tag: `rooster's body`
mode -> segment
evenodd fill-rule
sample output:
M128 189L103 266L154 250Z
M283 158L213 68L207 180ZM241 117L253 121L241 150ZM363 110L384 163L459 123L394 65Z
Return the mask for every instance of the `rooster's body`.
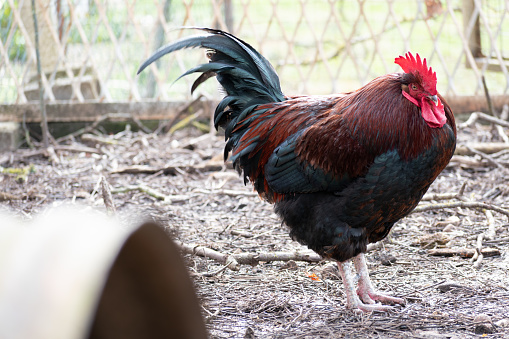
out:
M436 91L436 76L419 57L415 58L409 53L395 60L405 72L378 77L357 91L340 95L286 97L281 91L278 77L269 62L249 45L230 34L217 30L203 29L212 35L186 38L164 47L158 51L141 66L140 71L163 55L183 48L200 47L208 49L210 62L196 67L185 73L202 72L192 89L214 74L227 93L216 109L215 124L224 128L226 137L225 158L230 154L234 165L255 188L264 199L275 204L275 210L290 228L291 236L323 256L337 260L346 290L349 307L365 310L385 310L389 307L374 304L376 300L392 303L403 303L402 299L384 296L374 291L370 283L363 254L368 244L382 239L387 235L394 223L413 210L431 184L448 163L455 149L456 132L453 114L444 100ZM360 277L357 292L350 271L352 257Z

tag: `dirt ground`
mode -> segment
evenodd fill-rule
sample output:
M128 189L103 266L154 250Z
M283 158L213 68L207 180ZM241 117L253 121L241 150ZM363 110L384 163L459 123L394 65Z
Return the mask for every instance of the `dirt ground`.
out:
M463 207L448 207L413 213L397 223L389 237L367 255L372 281L379 289L406 298L406 304L389 313L356 314L346 309L342 284L335 274L333 262L277 261L261 262L257 265L242 265L238 271L232 271L216 260L185 254L197 288L211 338L469 338L474 337L509 338L509 224L507 216L496 211L469 207L468 202L482 202L509 209L508 167L509 151L491 154L492 162L478 155L456 157L431 187L429 193L455 195L465 185L463 194L458 198L438 201L428 200L420 204L465 203ZM105 209L98 183L103 175L111 186L117 213L127 220L134 214L154 218L178 240L186 244L205 247L226 254L308 251L303 246L292 240L269 204L262 202L222 160L223 137L215 134L203 134L192 127L164 136L126 130L113 135L102 134L100 130L61 142L52 159L36 150L24 149L0 155L0 191L12 195L0 202L2 207L28 218L47 207L64 203L78 203ZM459 129L458 145L474 142L501 142L500 136L492 126L477 124ZM430 250L449 249L454 252L475 251L476 247L490 250L480 261L459 256L432 256ZM493 239L478 237L496 231ZM25 169L18 173L7 169Z

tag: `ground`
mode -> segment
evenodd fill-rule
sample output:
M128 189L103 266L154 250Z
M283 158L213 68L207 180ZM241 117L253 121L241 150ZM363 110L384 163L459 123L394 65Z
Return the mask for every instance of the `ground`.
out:
M464 338L477 337L498 338L509 337L509 225L507 216L497 212L463 207L452 207L413 213L397 223L389 237L367 255L371 279L379 289L406 299L406 304L389 313L357 314L345 308L345 298L341 282L334 273L334 262L276 261L262 262L254 266L242 265L238 271L232 271L219 262L190 254L185 255L200 299L211 338ZM249 185L245 186L237 173L222 162L223 137L215 134L202 134L194 129L185 129L165 136L126 131L107 136L99 132L60 142L67 147L56 147L55 156L50 157L37 150L24 149L1 155L0 192L11 194L1 202L3 208L28 218L47 207L64 203L89 205L105 209L99 183L103 175L111 187L117 213L127 220L134 214L144 215L157 221L176 239L186 244L202 246L226 254L307 251L303 246L289 238L288 231L273 212L272 206L260 200ZM462 199L509 208L509 192L507 184L508 151L491 155L504 170L477 156L455 159L443 172L429 190L432 194L458 193L465 183ZM494 248L495 254L476 261L456 255L451 257L429 255L431 249L476 249L479 236L490 229L496 232L495 238L481 241L482 248ZM478 124L459 129L459 143L500 141L496 129ZM16 174L7 169L27 169ZM421 204L436 204L432 199Z

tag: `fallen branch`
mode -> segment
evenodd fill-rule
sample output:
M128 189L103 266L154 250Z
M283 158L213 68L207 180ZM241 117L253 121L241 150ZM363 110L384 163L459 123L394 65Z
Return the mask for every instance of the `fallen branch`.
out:
M503 238L499 238L491 240L486 241L485 243L490 244L498 244L509 243L509 237L501 237Z
M454 208L458 207L467 208L472 208L492 210L505 215L509 217L509 211L503 208L498 206L480 202L464 201L457 202L448 202L444 203L430 204L419 205L410 213L415 213L433 210L437 210L447 208Z
M479 234L477 239L476 246L476 251L472 259L474 269L475 268L480 268L484 255L482 252L483 239L489 240L493 240L496 235L495 220L491 211L487 210L483 210L487 218L488 230L484 233Z
M483 168L490 164L485 161L479 160L473 157L469 156L453 155L448 165L446 166L450 167L459 166L457 165L463 166L467 168L473 169L474 168Z
M186 254L191 254L208 258L212 259L224 264L228 263L227 267L234 271L238 271L240 269L240 265L235 259L230 256L208 248L200 246L195 246L184 243L180 241L175 241L176 245Z
M492 101L491 99L484 75L483 74L481 78L488 106L488 109L491 116L496 117L497 117L497 115L493 107Z
M141 128L144 132L151 131L143 125L142 125L140 121L130 113L108 113L99 117L91 124L85 127L65 136L61 137L56 140L57 143L68 140L72 140L78 136L83 135L81 134L89 133L95 130L99 124L107 120L115 120L119 121L126 120L132 120L139 126L140 130Z
M245 191L224 189L218 190L199 189L195 189L194 192L196 192L206 194L215 194L233 196L258 196L258 193L252 191L246 190Z
M180 117L196 104L202 100L203 96L204 95L199 95L197 98L190 102L184 105L177 113L168 123L160 125L154 132L154 134L158 134L162 131L167 132L176 122Z
M254 234L240 230L232 230L231 229L230 234L235 235L241 236L246 238L250 238L254 237Z
M444 284L447 280L443 280L439 282L434 284L417 289L415 289L412 291L408 293L402 295L398 295L398 297L405 298L403 297L407 297L417 292L421 292L425 290L440 286L440 285Z
M193 114L186 117L175 124L170 128L167 134L172 134L176 131L184 128L191 124L199 117L204 113L204 109L200 109Z
M476 247L473 255L471 259L471 260L474 264L473 265L474 268L479 268L484 257L484 255L482 252L482 243L484 235L482 233L478 235L476 243Z
M134 116L132 116L132 118L133 122L137 125L140 130L147 134L149 134L153 132L141 122L141 120Z
M501 164L493 158L487 154L481 151L477 150L467 145L464 146L471 152L480 156L485 159L490 163L494 165L500 169L504 172L505 172L509 171Z
M285 261L289 261L291 260L295 261L318 262L324 260L321 256L313 252L302 252L297 251L293 252L283 252L261 253L246 253L236 254L232 256L241 264L256 265L260 262Z
M130 186L113 189L111 191L112 194L124 193L132 191L138 191L144 193L157 199L157 200L161 200L167 203L171 203L187 201L190 197L186 195L165 195L162 193L143 184L139 184L141 185Z
M161 171L165 174L175 175L176 174L174 166L166 167L153 167L145 165L133 165L131 166L118 168L118 169L111 171L111 173L116 174L152 174L157 173Z
M422 201L430 201L449 200L456 199L458 195L457 193L446 193L442 194L432 193L426 193L421 200Z
M4 163L11 162L12 164L13 160L13 153L9 153L11 154L6 154L0 155L0 165L1 167Z
M89 141L102 144L115 145L119 144L120 143L116 140L107 137L92 135L94 134L83 134L81 137L81 141Z
M480 120L498 125L504 127L509 128L509 122L495 117L481 112L473 112L470 116L468 120L463 123L458 126L459 128L463 128L471 126L473 124L478 120Z
M421 200L424 201L433 201L446 200L450 200L454 199L463 200L463 197L464 191L466 187L466 182L464 182L461 187L460 190L456 193L447 193L441 194L429 193L425 194Z
M143 165L134 165L117 169L110 173L123 174L152 174L161 172L166 175L176 175L180 171L184 171L189 173L202 172L207 172L220 171L224 168L225 164L223 162L211 161L204 164L195 165L177 166L154 167Z
M490 154L499 152L503 150L509 149L509 144L500 142L495 142L491 143L471 143L463 145L457 145L454 155L472 155L475 154L469 149L471 148L486 154ZM470 147L468 148L466 147L467 145Z
M101 187L102 195L104 203L106 207L106 209L109 215L114 215L116 212L116 208L114 204L112 194L108 183L105 177L103 175L100 183Z
M98 154L102 153L101 151L95 148L88 147L79 145L58 145L53 148L57 151L63 151L83 153L93 153Z
M80 152L100 154L103 152L94 148L83 146L81 146L57 145L59 146L54 146L54 150L57 151ZM46 149L41 149L37 150L32 150L25 152L22 150L16 150L16 159L22 159L41 155L47 157L48 155Z
M505 143L509 143L509 137L506 133L504 129L505 128L498 124L496 124L495 127L497 131L497 132L501 138ZM503 109L499 117L501 119L506 122L509 116L509 104L508 106L507 104L503 106Z
M49 158L53 164L58 164L60 163L60 159L57 156L55 152L55 150L53 146L49 146L44 150L47 151L43 153L43 155Z
M429 255L436 256L445 256L443 257L459 256L465 258L471 258L476 254L476 249L470 248L439 248L437 249L431 249L427 251ZM501 254L500 250L496 248L483 248L481 251L482 254L487 257L492 256L496 256Z
M9 193L3 192L0 191L0 201L9 201L18 200L22 200L23 197L22 196L14 195Z
M212 259L221 263L232 270L237 271L239 270L242 264L255 266L261 262L284 261L294 261L317 262L328 260L315 253L310 251L304 252L299 251L289 252L274 252L270 253L266 252L258 253L242 253L230 255L222 253L206 247L187 244L180 241L175 241L178 247L185 253L195 255ZM382 246L380 242L373 244L369 244L367 250L368 252L374 249ZM224 270L224 267L215 272L203 274L205 275L203 276L214 275Z
M220 268L214 271L210 272L198 273L199 276L206 277L211 277L215 276L220 273L226 270L231 263L229 262L228 262Z
M437 289L444 293L449 291L454 290L462 289L472 291L472 290L470 287L463 285L457 283L453 281L445 281L444 283L438 284Z

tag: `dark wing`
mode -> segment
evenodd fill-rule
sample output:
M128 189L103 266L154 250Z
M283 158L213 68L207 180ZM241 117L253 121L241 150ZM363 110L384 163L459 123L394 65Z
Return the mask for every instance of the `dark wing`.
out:
M345 116L339 113L343 97L330 97L299 97L279 103L258 106L255 113L238 124L233 133L240 136L236 139L231 140L232 160L238 169L244 169L245 177L254 183L256 190L270 201L276 201L286 194L341 190L355 178L366 173L370 163L372 163L374 156L365 156L367 150L352 137L344 120Z

